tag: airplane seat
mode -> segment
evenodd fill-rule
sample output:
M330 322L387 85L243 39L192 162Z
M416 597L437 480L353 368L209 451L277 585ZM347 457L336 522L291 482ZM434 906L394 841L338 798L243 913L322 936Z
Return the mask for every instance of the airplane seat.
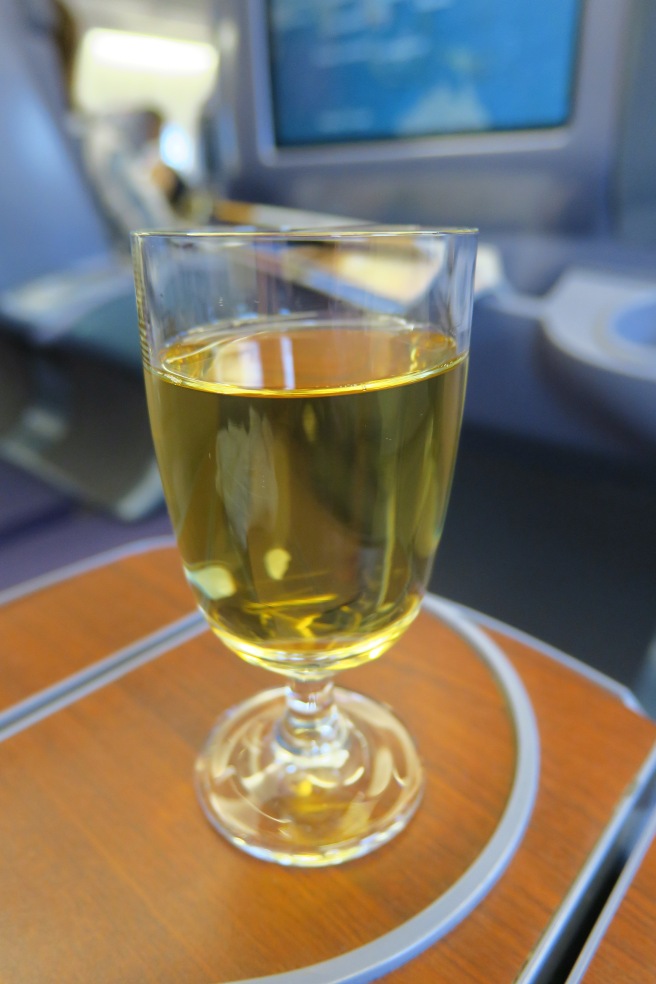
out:
M82 165L80 150L69 124L64 70L55 41L56 9L51 0L0 0L0 270L0 341L5 354L0 365L0 462L35 478L72 502L96 506L122 520L137 520L160 506L161 495L149 432L141 374L135 301L129 257L117 253L110 229Z
M0 124L3 151L0 166L0 208L1 236L0 291L90 260L107 258L112 249L107 228L82 167L74 139L67 124L64 80L54 37L54 9L49 0L0 0Z

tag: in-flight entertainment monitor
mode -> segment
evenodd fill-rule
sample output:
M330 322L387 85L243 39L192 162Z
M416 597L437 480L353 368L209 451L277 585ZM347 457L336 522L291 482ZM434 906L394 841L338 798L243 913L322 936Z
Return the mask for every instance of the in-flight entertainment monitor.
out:
M566 125L572 116L581 11L580 0L555 0L542 6L521 0L387 0L376 2L308 4L305 0L270 0L266 8L274 142L278 148L382 140L400 140L456 134L550 129Z
M221 62L216 111L215 148L227 192L233 196L384 221L467 222L500 229L588 231L603 227L617 131L632 5L631 0L555 0L543 5L517 0L321 0L230 0L221 4L217 28Z

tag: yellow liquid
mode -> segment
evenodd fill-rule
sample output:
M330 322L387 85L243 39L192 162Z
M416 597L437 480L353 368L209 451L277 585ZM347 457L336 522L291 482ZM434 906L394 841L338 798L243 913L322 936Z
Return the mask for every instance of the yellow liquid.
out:
M291 320L238 325L234 330L199 329L173 343L145 373L150 417L166 499L189 582L210 625L224 643L248 661L285 673L314 675L351 666L380 655L395 641L417 613L441 534L455 460L466 378L466 356L456 355L451 340L434 331L407 328L386 318L367 325L306 323Z

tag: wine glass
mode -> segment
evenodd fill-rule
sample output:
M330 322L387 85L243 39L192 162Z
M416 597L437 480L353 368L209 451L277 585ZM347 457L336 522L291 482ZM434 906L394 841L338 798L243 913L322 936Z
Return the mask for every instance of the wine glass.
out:
M207 817L233 844L260 858L306 867L339 863L374 850L402 830L420 802L423 785L422 767L408 731L387 706L333 684L334 673L376 659L394 643L417 615L443 527L456 454L466 379L476 245L476 231L370 228L268 233L236 230L180 233L145 232L133 234L135 277L150 422L164 491L187 580L212 630L238 657L285 677L286 683L249 699L221 715L196 765L196 789Z

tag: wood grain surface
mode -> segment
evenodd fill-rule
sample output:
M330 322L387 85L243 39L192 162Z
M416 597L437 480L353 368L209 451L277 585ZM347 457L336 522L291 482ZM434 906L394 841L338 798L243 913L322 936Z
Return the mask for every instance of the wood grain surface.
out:
M314 871L292 870L252 859L225 842L206 822L195 799L191 778L194 760L218 712L277 680L244 664L206 633L0 743L0 899L0 983L56 982L207 984L290 970L333 957L371 940L425 908L469 866L496 826L512 781L516 749L504 699L487 668L459 637L425 613L393 649L377 663L343 674L339 682L391 703L415 734L427 771L427 791L419 812L405 832L379 852L337 868ZM515 980L554 916L656 739L654 724L621 706L616 697L518 641L496 636L519 671L536 710L542 745L541 785L531 825L507 872L472 914L439 943L388 977L396 982L509 982ZM106 612L116 593L156 621L167 607L156 586L176 583L177 557L174 552L141 558L143 571L116 567L93 579L78 645L97 642L93 611L97 609L103 638ZM59 648L66 649L68 612L78 611L80 585L58 586ZM31 679L48 651L37 633L23 632L23 665ZM6 610L0 609L0 631L4 633ZM35 598L35 619L45 603Z
M0 712L100 660L195 609L195 602L182 574L177 552L173 547L162 547L151 551L130 553L114 563L62 578L51 585L18 598L0 607Z

